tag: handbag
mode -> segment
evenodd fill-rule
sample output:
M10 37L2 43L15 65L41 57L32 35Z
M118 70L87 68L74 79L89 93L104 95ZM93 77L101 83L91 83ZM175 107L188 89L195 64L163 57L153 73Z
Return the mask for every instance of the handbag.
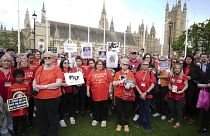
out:
M198 99L196 107L199 108L201 108L205 110L206 111L208 111L210 104L210 93L206 90L208 89L204 88L200 90Z
M134 102L135 100L135 94L133 89L125 89L123 86L122 96L122 100L130 102Z

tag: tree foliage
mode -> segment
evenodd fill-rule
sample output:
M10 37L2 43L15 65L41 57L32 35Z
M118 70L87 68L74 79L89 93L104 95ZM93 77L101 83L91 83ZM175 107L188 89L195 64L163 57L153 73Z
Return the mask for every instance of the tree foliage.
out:
M192 54L194 55L200 52L205 52L210 54L210 19L200 23L194 23L188 30L188 45L187 52L188 54ZM185 31L172 43L172 47L173 51L176 51L179 55L184 53L185 47L185 43L186 31Z
M18 50L18 45L17 47L18 43L18 32L16 31L6 31L4 32L0 32L0 47L5 49L10 48L15 49L16 53ZM21 52L24 52L25 51L25 47L23 45L23 35L24 34L20 33L21 45L21 49L20 47Z

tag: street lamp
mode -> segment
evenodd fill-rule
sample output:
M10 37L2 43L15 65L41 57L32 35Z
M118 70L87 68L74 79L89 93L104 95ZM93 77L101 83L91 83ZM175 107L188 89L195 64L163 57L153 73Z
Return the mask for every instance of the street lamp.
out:
M171 22L169 22L169 39L168 43L169 45L168 54L168 58L170 58L171 44L171 31L173 23Z
M35 20L37 19L37 15L35 14L35 10L33 14L32 13L32 17L34 20L34 33L33 31L34 35L34 53L35 51L35 47L36 43L35 36L35 29L36 31L35 26Z

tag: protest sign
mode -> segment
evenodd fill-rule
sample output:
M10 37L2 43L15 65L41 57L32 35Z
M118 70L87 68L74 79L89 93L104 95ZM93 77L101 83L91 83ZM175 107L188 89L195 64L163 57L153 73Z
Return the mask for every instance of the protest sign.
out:
M106 51L102 50L99 50L99 59L104 60L106 60L107 56L106 55Z
M81 57L84 59L92 58L92 44L90 43L83 43L85 44L81 44L81 51L82 49L81 53Z
M120 42L107 42L107 51L121 52L120 51Z
M66 53L70 53L77 52L77 45L73 43L69 44L67 43L65 44L64 45L64 52Z
M85 83L84 80L82 72L76 72L74 73L64 73L65 79L67 85L75 85L84 84Z
M117 68L118 66L118 61L119 57L118 59L118 54L119 53L110 51L107 53L106 66L109 68Z

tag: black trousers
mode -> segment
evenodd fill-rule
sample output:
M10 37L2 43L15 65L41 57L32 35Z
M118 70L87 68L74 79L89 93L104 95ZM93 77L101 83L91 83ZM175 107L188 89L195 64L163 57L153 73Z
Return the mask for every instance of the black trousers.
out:
M108 104L107 100L103 100L105 101L93 101L94 109L93 116L94 120L99 121L106 121L107 120L108 110Z
M131 114L132 106L133 103L131 102L125 101L119 98L115 97L116 102L117 118L117 123L120 125L128 125L130 114Z
M19 116L13 117L13 124L14 136L22 136L20 135L25 134L26 136L27 132L27 116L26 115L24 116Z
M61 100L60 101L58 113L59 113L60 120L63 120L64 118L65 113L68 113L69 115L69 117L74 117L75 113L75 99L73 93L67 93L65 94L64 94L61 96Z
M86 86L81 86L77 87L79 86L74 86L77 91L77 94L75 94L75 103L76 101L75 105L76 111L79 112L83 114L85 112L86 106Z
M158 100L157 111L162 115L166 115L167 107L167 102L165 100L166 95L167 97L168 91L168 87L166 86L161 87L160 85L160 90L158 96Z
M208 111L203 110L202 113L202 128L208 129L210 118L210 109L209 107Z
M170 113L172 114L172 117L176 119L176 122L181 122L183 118L183 106L184 98L182 99L176 100L171 98L170 97L168 101Z
M30 123L33 123L33 119L34 105L34 98L32 97L30 97L29 102L28 112L28 116Z
M58 118L58 111L60 100L60 98L54 98L52 99L35 99L35 104L37 108L37 118L39 126L39 132L40 136L47 135L48 127L50 130L50 136L57 136Z

